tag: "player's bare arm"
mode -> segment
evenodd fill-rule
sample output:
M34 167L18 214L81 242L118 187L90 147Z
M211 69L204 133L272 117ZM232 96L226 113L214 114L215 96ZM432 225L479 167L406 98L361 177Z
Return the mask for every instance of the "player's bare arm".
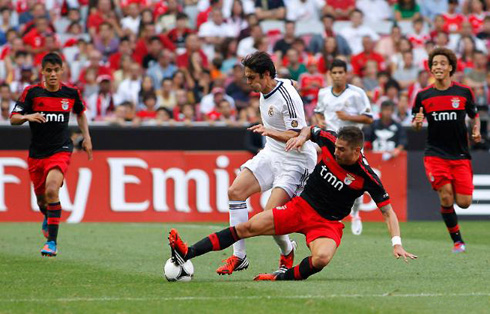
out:
M88 122L85 113L81 112L83 113L77 115L77 122L80 129L82 133L83 139L82 148L86 151L88 155L88 159L91 160L93 159L92 146L92 144L88 126Z
M393 249L393 253L396 258L404 257L405 262L408 262L408 258L416 260L417 256L411 253L405 251L401 243L400 233L400 229L397 217L395 212L390 204L383 206L380 209L384 217L389 231L392 238Z
M340 120L349 121L357 123L370 124L374 122L373 118L366 115L350 115L347 113L343 111L336 111L336 113Z
M477 115L475 118L471 120L472 128L472 138L475 143L480 143L482 138L481 139L480 126L481 126L480 119Z
M321 113L315 113L315 116L317 120L317 123L320 128L324 128L326 125L325 118L323 114Z
M286 144L286 151L297 150L299 151L306 141L308 141L311 137L311 128L309 127L304 127L299 134L296 134L296 136L288 140Z
M283 131L284 132L271 129L265 128L262 124L258 124L253 126L247 129L255 133L257 133L263 136L267 136L279 141L283 142L287 142L290 139L297 136L298 132L293 130Z
M416 114L414 119L412 123L412 127L416 130L419 131L422 127L423 122L425 117L423 112L423 108L421 107L418 113Z
M21 125L28 121L31 122L39 123L43 123L47 122L43 114L39 113L35 113L31 114L23 115L19 114L15 114L11 116L10 121L11 125Z

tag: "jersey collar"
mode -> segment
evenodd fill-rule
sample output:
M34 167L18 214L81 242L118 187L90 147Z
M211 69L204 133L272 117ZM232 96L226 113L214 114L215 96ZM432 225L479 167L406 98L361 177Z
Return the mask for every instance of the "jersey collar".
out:
M349 83L348 85L347 83L345 88L340 94L336 95L333 91L333 87L332 85L331 92L334 97L340 97L349 87Z
M266 99L273 95L279 88L280 87L281 87L283 83L282 81L278 81L276 80L277 83L273 90L267 94L264 95L265 100Z

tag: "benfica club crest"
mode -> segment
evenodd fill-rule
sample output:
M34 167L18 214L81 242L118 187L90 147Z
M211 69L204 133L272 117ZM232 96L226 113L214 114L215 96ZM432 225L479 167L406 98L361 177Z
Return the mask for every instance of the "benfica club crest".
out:
M346 185L350 185L355 179L356 178L351 175L351 174L347 174L344 180L344 182Z
M69 107L69 100L65 99L62 99L61 101L61 105L63 110L67 110Z
M452 106L455 110L456 109L459 107L460 103L460 99L458 98L454 98L450 101L452 102Z

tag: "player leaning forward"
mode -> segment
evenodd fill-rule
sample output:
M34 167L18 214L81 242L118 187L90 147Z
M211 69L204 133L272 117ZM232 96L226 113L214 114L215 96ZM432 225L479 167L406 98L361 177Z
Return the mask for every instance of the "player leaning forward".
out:
M41 252L44 256L57 256L57 239L61 210L61 206L59 198L59 190L63 184L64 176L69 166L73 145L68 127L70 112L77 114L77 121L84 138L83 145L84 150L88 153L89 159L92 159L92 147L87 120L84 113L85 107L79 91L60 82L63 71L63 63L59 55L55 53L49 53L42 59L42 83L26 87L13 109L10 119L12 125L20 125L28 121L32 135L28 161L29 173L33 183L38 205L45 218L42 227L43 234L48 239Z
M457 57L452 51L446 48L436 48L430 53L428 62L430 70L436 82L417 94L413 111L414 115L413 126L416 130L420 130L425 116L428 122L428 134L424 160L426 174L433 188L438 194L441 206L440 211L454 244L453 253L465 252L466 248L459 228L457 216L453 207L455 202L460 208L467 208L472 204L473 184L473 175L466 123L466 114L472 121L472 139L477 143L481 141L480 122L473 94L470 88L452 81L451 76L456 71L457 63Z
M395 213L390 204L390 200L379 178L367 163L361 151L363 144L363 133L358 127L348 126L340 129L337 137L334 131L324 131L317 127L304 127L299 136L289 140L286 147L287 151L299 149L310 139L322 148L321 159L310 176L301 195L281 206L257 214L248 221L212 234L189 247L183 242L175 229L170 230L169 238L172 254L177 262L181 264L185 261L211 251L221 250L241 239L262 235L278 235L296 232L305 234L307 243L312 255L305 258L296 266L282 273L266 274L259 274L254 280L302 280L318 272L326 266L334 256L341 241L344 226L340 220L348 216L355 200L367 190L383 214L392 238L393 254L398 258L417 258L404 250L401 243L399 224Z
M316 161L316 152L311 142L307 144L301 152L286 152L285 147L287 140L297 135L301 128L307 126L302 101L291 80L285 80L275 79L276 70L270 56L263 52L256 52L246 57L242 62L245 68L245 75L247 83L255 92L260 92L260 109L263 125L256 125L249 129L266 137L265 147L255 157L248 161L241 167L241 171L229 189L230 225L233 226L248 221L247 198L254 194L272 189L270 197L265 207L268 210L284 204L301 191L308 176L314 168ZM234 245L233 255L226 260L224 265L217 269L217 274L228 274L248 267L249 262L246 256L245 244L242 239ZM273 237L281 250L280 269L292 268L294 259L294 252L293 243L285 233L284 235Z

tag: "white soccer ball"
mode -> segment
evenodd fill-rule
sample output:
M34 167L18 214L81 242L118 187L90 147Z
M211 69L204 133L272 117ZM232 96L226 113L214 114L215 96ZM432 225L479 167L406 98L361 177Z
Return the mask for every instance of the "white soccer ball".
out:
M191 280L193 276L194 272L194 266L190 260L186 261L182 266L174 263L172 258L169 258L166 262L164 266L164 275L167 280L171 282L176 281L182 281L187 282Z

